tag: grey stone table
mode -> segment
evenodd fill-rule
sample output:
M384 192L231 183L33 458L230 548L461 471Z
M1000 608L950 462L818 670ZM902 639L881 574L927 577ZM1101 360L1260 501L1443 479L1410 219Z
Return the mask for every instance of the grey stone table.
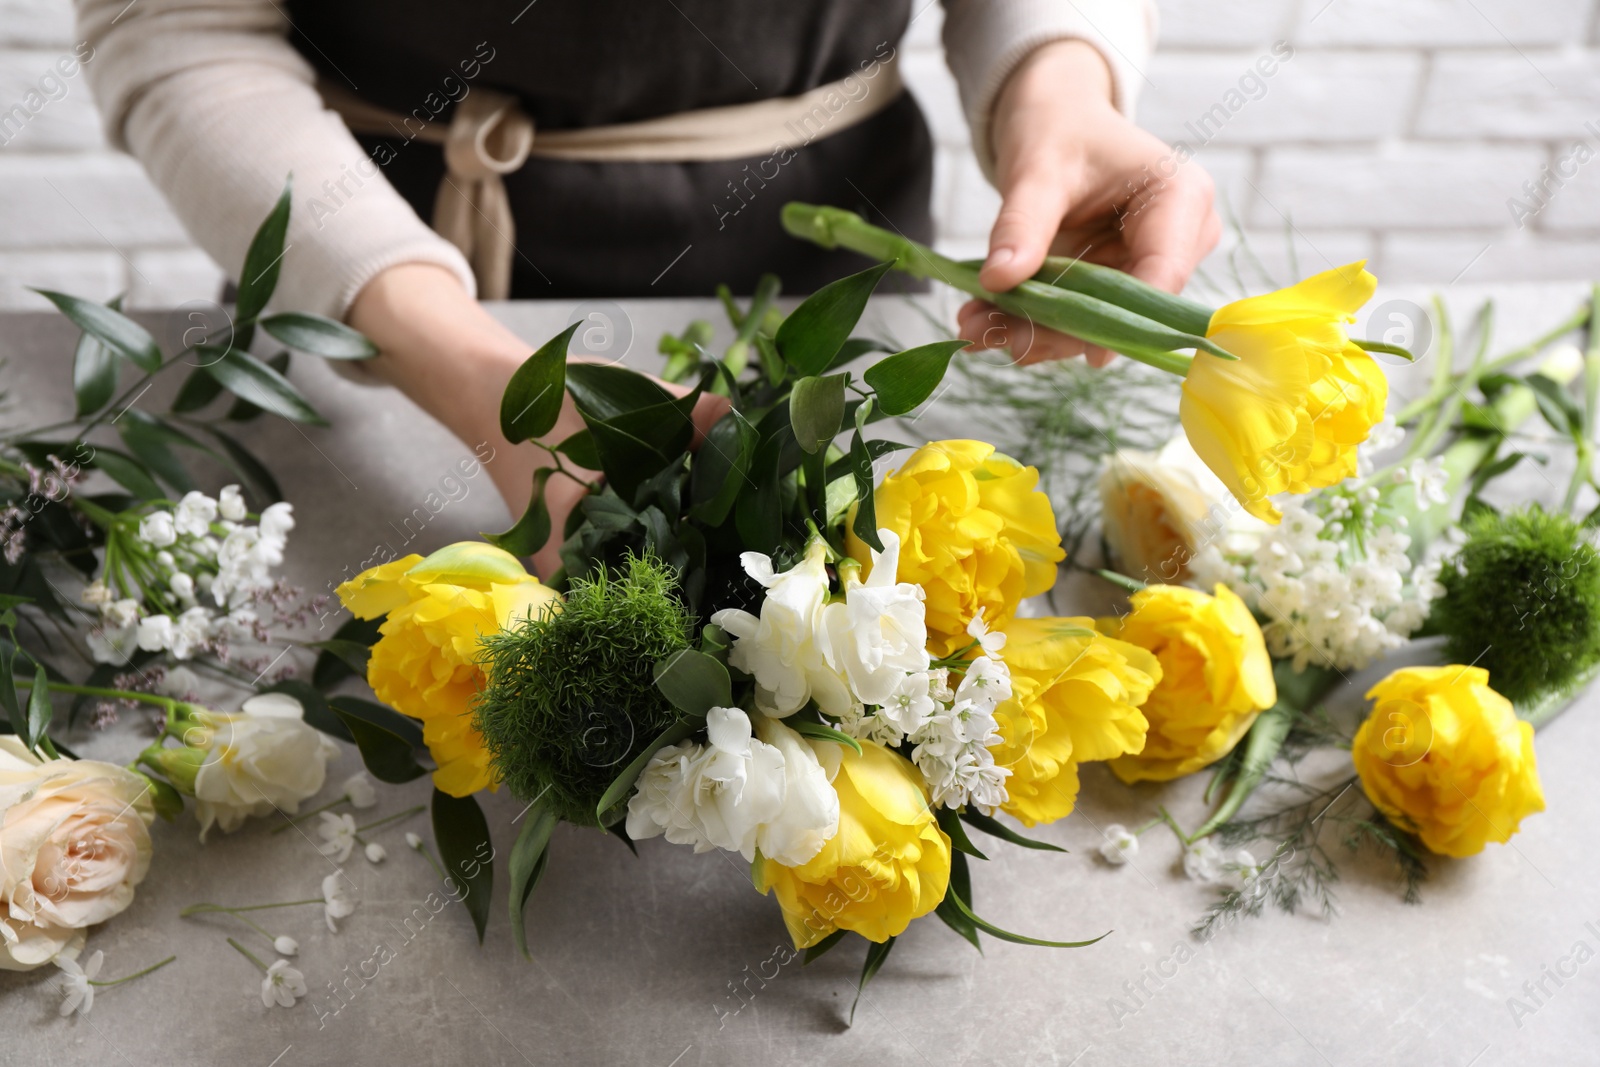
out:
M1202 815L1201 781L1124 789L1097 765L1086 768L1078 811L1038 834L1071 850L1067 856L999 846L973 872L979 912L1007 928L1060 939L1112 934L1087 950L1051 950L986 941L982 957L931 917L912 927L846 1024L862 953L859 941L803 969L789 958L776 902L752 892L742 863L648 840L634 857L609 835L559 828L548 873L529 908L531 964L511 947L501 866L487 942L479 947L461 905L403 926L439 885L429 866L401 843L403 829L427 830L421 817L378 833L390 856L379 866L351 857L361 904L333 936L315 908L272 913L274 928L298 937L311 996L291 1010L262 1008L256 971L223 942L249 934L227 919L178 919L178 908L195 900L240 903L313 897L331 865L301 833L270 834L264 820L199 845L193 816L154 828L157 858L131 909L90 935L115 976L175 952L178 962L132 985L103 990L86 1020L60 1020L44 974L0 976L0 1063L31 1067L113 1064L618 1064L671 1067L711 1064L1338 1064L1474 1065L1600 1061L1600 961L1586 964L1518 1023L1506 1003L1583 943L1600 949L1600 784L1600 708L1593 693L1542 732L1537 743L1548 806L1511 843L1464 862L1434 861L1421 906L1403 906L1385 870L1347 860L1336 919L1267 913L1202 944L1187 934L1212 892L1183 878L1176 840L1151 831L1134 865L1111 870L1095 857L1100 825L1144 823L1163 802L1191 826ZM292 374L331 421L331 429L303 429L262 418L243 433L270 460L297 512L288 573L307 590L329 590L376 553L432 549L508 522L486 475L450 482L473 443L455 441L394 392L355 385L302 358ZM0 318L7 424L66 413L72 329L47 314ZM589 344L634 364L650 369L660 331L715 312L710 302L641 301L598 307ZM1582 286L1547 285L1498 291L1499 335L1507 345L1533 336L1577 306ZM560 331L575 305L553 302L503 306L498 313L533 344ZM871 324L907 343L930 338L933 322L900 297L869 309ZM510 848L520 804L503 794L486 803L499 854ZM119 729L70 742L123 760L144 742ZM376 816L427 800L426 780L382 790ZM930 437L962 434L962 419L939 403L916 429ZM1419 291L1382 294L1383 314L1361 328L1377 336ZM1374 670L1351 679L1336 704L1355 715ZM1456 288L1445 293L1460 323L1485 293ZM1057 601L1066 610L1092 612L1105 606L1085 591L1068 590ZM360 765L348 749L330 770L330 789ZM1425 368L1396 371L1397 389L1414 389ZM176 314L156 323L170 337L187 324ZM921 297L947 322L950 303Z

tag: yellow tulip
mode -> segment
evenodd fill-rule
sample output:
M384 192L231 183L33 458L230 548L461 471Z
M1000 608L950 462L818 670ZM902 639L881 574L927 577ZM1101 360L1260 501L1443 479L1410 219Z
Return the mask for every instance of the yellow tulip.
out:
M1161 680L1141 708L1150 728L1142 752L1117 758L1110 764L1114 773L1127 784L1142 780L1168 781L1203 768L1233 749L1262 711L1277 701L1272 663L1258 623L1244 603L1224 585L1216 586L1214 597L1186 587L1152 585L1132 596L1132 611L1124 617L1101 621L1104 632L1153 653L1161 664Z
M1044 592L1054 584L1057 563L1065 557L1049 498L1037 490L1038 472L996 452L993 446L979 441L951 440L931 443L919 449L878 487L874 495L877 525L895 532L901 541L897 580L924 588L929 647L936 656L950 654L971 643L965 627L981 610L991 629L1011 616L1022 599ZM847 523L847 551L870 574L871 554Z
M951 865L950 842L932 814L921 775L907 759L881 745L862 741L862 753L839 749L840 765L834 781L840 804L838 831L814 858L801 866L789 867L761 858L756 885L764 893L774 890L796 949L808 948L840 929L853 931L876 943L902 934L911 921L934 910L946 895Z
M1196 452L1249 513L1275 525L1282 517L1268 498L1282 492L1302 493L1337 483L1356 472L1356 448L1383 418L1389 383L1372 357L1349 340L1344 326L1373 293L1377 280L1358 262L1313 276L1287 289L1226 304L1213 314L1206 336L1240 359L1231 362L1202 352L1196 355L1181 390L1180 421Z
M1393 672L1366 694L1375 704L1352 742L1352 758L1364 791L1376 808L1405 830L1416 833L1432 852L1458 857L1479 853L1489 841L1504 843L1518 830L1522 819L1545 809L1537 770L1531 724L1517 719L1511 703L1489 686L1489 673L1481 668L1451 665L1439 667L1408 667Z
M1011 769L1006 783L1010 798L1002 808L1029 826L1058 820L1072 812L1079 785L1077 766L1082 762L1114 759L1143 749L1148 722L1140 709L1162 678L1162 666L1153 654L1130 643L1097 634L1081 635L1094 626L1089 618L1014 619L1006 625L1005 662L1010 671L1013 696L999 705L994 715L1003 741L991 748L997 765Z
M379 700L422 722L424 740L436 764L433 781L441 791L460 797L497 785L488 753L473 720L472 705L484 682L480 659L479 637L499 631L515 620L543 609L558 597L508 553L485 543L463 542L439 550L425 559L416 553L366 571L336 589L342 603L358 618L370 619L387 615L368 663L368 681Z

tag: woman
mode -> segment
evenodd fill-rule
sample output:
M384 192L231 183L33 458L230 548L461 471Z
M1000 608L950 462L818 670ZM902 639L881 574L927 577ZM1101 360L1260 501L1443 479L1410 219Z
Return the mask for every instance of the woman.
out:
M914 100L899 89L895 48L913 15L911 0L789 0L781 5L705 0L558 0L460 3L446 10L415 0L135 0L78 0L80 30L96 56L88 71L112 141L138 156L200 246L231 270L241 263L253 229L292 172L296 192L278 304L340 317L373 338L383 354L368 366L466 441L498 440L498 396L529 347L485 312L476 298L708 294L719 280L747 292L762 271L779 273L790 292L805 291L852 268L848 260L784 236L776 212L788 199L848 205L919 240L930 238L931 140ZM944 39L981 164L1003 194L982 282L1003 291L1035 272L1051 250L1110 263L1175 292L1219 236L1208 177L1191 163L1172 171L1170 150L1129 121L1155 18L1144 0L945 0ZM960 333L983 347L1017 342L1029 361L1083 353L1074 339L1042 335L974 301L960 311ZM525 505L538 450L520 449L493 474L514 515ZM558 528L577 490L556 478L548 499ZM570 409L551 435L559 440L579 425ZM709 396L696 416L702 428L720 414ZM554 547L534 562L542 574L554 567Z

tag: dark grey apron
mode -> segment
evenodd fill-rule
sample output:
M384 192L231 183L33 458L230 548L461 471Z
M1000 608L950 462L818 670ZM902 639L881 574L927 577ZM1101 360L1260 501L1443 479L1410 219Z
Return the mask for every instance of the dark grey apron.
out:
M447 123L464 86L482 86L515 95L538 129L569 129L628 122L684 111L798 94L844 77L897 48L909 18L910 0L511 0L505 4L468 0L446 5L416 0L291 0L292 42L321 75L378 106ZM777 212L789 199L844 206L919 240L929 240L932 144L916 102L906 92L898 101L853 128L814 140L780 164L767 155L732 161L673 163L591 163L532 158L505 182L517 225L512 297L706 296L719 281L747 294L764 271L780 274L787 292L807 292L865 263L851 253L824 251L783 233ZM426 220L445 167L440 148L399 137L361 137L390 181Z

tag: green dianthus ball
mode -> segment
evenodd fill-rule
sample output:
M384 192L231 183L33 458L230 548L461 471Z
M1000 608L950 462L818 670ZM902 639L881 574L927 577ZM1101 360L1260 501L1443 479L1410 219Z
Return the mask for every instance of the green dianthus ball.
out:
M1468 524L1468 540L1455 560L1439 576L1448 594L1433 605L1433 627L1448 636L1447 650L1452 662L1473 663L1488 670L1492 687L1520 706L1569 683L1600 658L1600 556L1580 525L1567 517L1533 506L1505 514L1482 513Z
M484 642L488 680L474 713L499 775L517 798L540 803L565 821L597 826L596 807L608 787L632 759L681 716L652 683L655 663L690 645L694 621L677 594L677 579L671 567L652 556L630 558L623 569L596 568L586 578L575 578L560 609L524 620Z

